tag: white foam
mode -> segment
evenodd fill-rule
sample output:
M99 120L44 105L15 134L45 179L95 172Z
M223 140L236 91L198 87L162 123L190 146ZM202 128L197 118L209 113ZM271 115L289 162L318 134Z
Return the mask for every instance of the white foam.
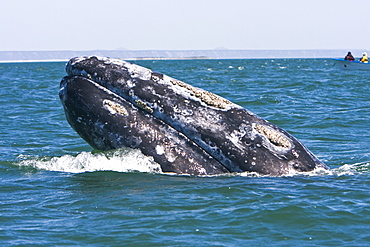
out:
M357 175L370 172L370 163L368 162L366 163L345 164L339 167L328 170L321 168L319 168L309 172L299 173L298 172L290 174L292 176L308 176L312 177L317 176L321 177L328 176L338 176L336 177L343 176L350 176Z
M370 164L368 161L367 163L363 163L347 164L340 166L340 167L327 170L323 168L318 168L312 171L308 172L300 172L293 170L289 170L288 174L283 175L283 177L300 177L304 176L311 177L318 177L335 176L339 177L340 176L350 176L357 175L370 172ZM235 174L243 177L271 177L268 175L263 175L253 172L245 172L241 173Z
M82 152L76 156L66 155L59 157L45 158L21 156L18 158L23 159L17 164L20 166L26 166L44 170L65 172L74 173L78 173L98 171L137 172L152 173L162 173L160 165L154 162L153 158L143 155L139 150L133 149L119 149L111 152L101 153Z
M347 175L354 175L358 174L369 173L370 171L370 162L366 162L368 163L361 163L349 164L341 165L343 166L330 170L332 171L334 175L340 176Z

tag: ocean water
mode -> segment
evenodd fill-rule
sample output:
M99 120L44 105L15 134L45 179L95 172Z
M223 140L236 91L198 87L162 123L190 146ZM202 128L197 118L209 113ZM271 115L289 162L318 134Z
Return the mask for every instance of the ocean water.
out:
M369 125L370 107L370 72L336 70L331 59L247 59L243 60L179 60L135 61L141 65L225 97L288 131L305 144L315 155L329 166L331 170L284 177L271 177L246 174L200 177L161 174L153 160L132 149L123 149L104 152L94 150L81 139L66 122L58 94L60 80L65 74L65 63L57 62L29 63L0 63L0 246L250 246L369 246L370 242L370 129Z

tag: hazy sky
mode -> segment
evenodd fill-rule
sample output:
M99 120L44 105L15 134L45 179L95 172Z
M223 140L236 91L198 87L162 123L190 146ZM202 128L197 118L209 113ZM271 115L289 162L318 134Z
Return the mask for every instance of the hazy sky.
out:
M118 49L141 50L178 50L223 48L234 49L370 49L370 33L369 29L370 17L370 0L177 0L30 0L0 0L1 7L0 22L1 37L0 51L29 50L89 50L98 49L111 50Z

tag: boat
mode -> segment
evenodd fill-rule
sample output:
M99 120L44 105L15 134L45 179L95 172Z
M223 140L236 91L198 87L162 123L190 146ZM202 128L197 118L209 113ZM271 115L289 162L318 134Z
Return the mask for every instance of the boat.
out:
M352 61L341 59L332 58L334 59L331 59L335 61L334 66L334 67L342 69L354 69L359 70L357 69L366 70L370 70L370 63L365 63L358 61Z

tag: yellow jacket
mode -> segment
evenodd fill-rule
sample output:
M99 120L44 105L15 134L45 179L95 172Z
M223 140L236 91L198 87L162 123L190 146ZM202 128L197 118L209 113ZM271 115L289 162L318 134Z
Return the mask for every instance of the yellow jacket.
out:
M365 55L363 55L363 56L360 61L360 62L367 63L368 63L368 57Z

